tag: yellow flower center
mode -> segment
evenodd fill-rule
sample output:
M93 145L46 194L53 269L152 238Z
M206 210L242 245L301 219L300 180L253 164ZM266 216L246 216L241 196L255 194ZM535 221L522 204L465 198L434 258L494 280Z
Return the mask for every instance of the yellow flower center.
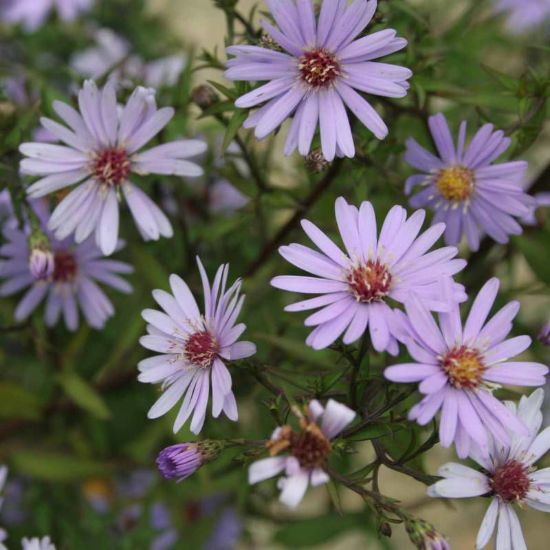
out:
M440 170L437 176L436 185L438 190L443 197L449 201L464 201L470 197L474 189L475 178L472 170L462 166L453 166Z
M482 361L478 351L464 346L460 346L451 350L442 358L440 363L443 370L446 374L451 385L458 389L471 389L476 388L481 384L483 374L486 368Z

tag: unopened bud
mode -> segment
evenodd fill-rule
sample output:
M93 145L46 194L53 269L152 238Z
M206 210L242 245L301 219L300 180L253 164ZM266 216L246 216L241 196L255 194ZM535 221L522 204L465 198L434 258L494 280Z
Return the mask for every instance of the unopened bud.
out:
M278 51L282 52L283 50L279 44L268 34L263 34L258 41L258 46L269 50Z
M16 112L16 106L12 102L8 101L0 101L0 128L4 129L9 127L13 123Z
M305 158L306 166L309 171L316 173L321 173L327 169L330 165L330 162L327 161L323 155L322 150L317 149L310 152Z
M390 538L392 535L392 530L391 525L387 522L381 522L379 526L379 533L383 536Z
M405 527L411 541L419 550L450 550L451 548L446 538L435 529L433 525L421 519L410 519L405 523Z
M207 440L199 442L178 444L173 445L162 450L159 454L156 461L160 472L167 479L181 481L187 478L195 472L203 465L216 459L223 448L223 443L216 441Z
M550 346L550 321L548 321L542 328L540 332L539 333L538 338L541 343L546 346Z
M55 266L55 259L50 246L49 240L40 230L36 230L31 235L29 242L30 253L29 258L29 268L32 275L36 280L41 280L50 278L53 275Z
M201 85L194 88L191 93L191 97L194 103L203 110L207 109L219 102L219 97L211 86L207 85Z

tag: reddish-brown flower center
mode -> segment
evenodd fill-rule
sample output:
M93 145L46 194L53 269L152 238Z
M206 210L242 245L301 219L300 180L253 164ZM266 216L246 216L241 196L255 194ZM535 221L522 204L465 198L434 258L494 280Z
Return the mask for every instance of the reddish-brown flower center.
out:
M440 363L442 368L448 376L449 383L457 389L472 389L478 387L482 381L482 377L486 367L483 363L480 355L477 350L468 348L464 346L454 348L450 351L442 358Z
M443 169L437 174L436 185L439 192L447 201L463 201L469 198L474 190L475 176L473 171L463 166L453 166Z
M359 302L368 303L375 301L382 301L390 291L392 282L392 276L387 267L378 261L374 262L370 260L369 261L354 268L349 271L347 277L348 284L352 293Z
M200 368L207 368L211 367L214 360L220 350L219 345L215 338L207 331L200 331L194 333L187 339L183 353L188 362Z
M331 84L341 73L340 67L335 55L324 49L315 49L304 53L299 61L299 69L302 80L312 87L325 87Z
M131 164L127 152L123 149L111 148L113 149L106 149L98 153L93 164L93 173L97 180L103 184L111 186L119 185L126 180L130 172Z
M530 482L527 468L521 463L515 460L510 460L503 465L498 467L494 473L490 482L493 492L506 502L522 501L526 496L530 487Z
M78 266L74 255L69 252L56 252L54 255L54 265L53 280L56 282L69 282L75 279L78 270Z
M268 442L267 446L270 450L272 456L276 455L280 452L287 450L297 459L301 467L305 469L312 469L321 467L325 464L332 447L330 441L323 433L316 423L301 419L301 432L294 432L290 426L286 425L281 428L277 439Z

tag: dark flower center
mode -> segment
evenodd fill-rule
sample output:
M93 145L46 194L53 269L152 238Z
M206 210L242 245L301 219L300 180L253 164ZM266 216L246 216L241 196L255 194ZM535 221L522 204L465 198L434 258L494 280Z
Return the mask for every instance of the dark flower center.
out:
M314 49L303 54L299 61L299 69L302 80L312 87L325 87L331 84L337 77L341 76L341 72L340 67L335 55L324 49Z
M194 333L187 339L183 353L188 362L200 368L207 368L211 367L215 358L220 350L219 345L215 338L207 331L200 331Z
M523 464L515 460L510 460L503 465L498 467L494 473L490 482L493 492L497 495L504 501L509 503L523 500L526 496L530 487L530 482L527 469Z
M482 381L482 377L486 367L483 363L480 355L477 350L468 348L464 346L454 348L450 351L442 358L440 363L448 378L449 383L454 387L458 389L472 389L478 387Z
M56 282L69 282L75 279L78 270L78 266L74 255L68 252L56 252L54 255L54 265L53 280Z
M119 185L125 181L130 173L131 164L127 152L123 149L106 149L98 153L94 160L93 169L93 173L97 180L103 184L111 186Z
M463 166L453 166L440 170L437 176L436 183L437 189L444 198L449 201L463 201L469 198L474 190L475 176L473 171Z
M294 432L290 426L283 426L276 440L269 441L267 445L272 456L276 455L282 451L287 450L297 459L301 467L308 470L322 467L326 462L327 458L331 451L332 447L329 440L315 423L302 420L301 423L302 431L298 432Z
M387 267L378 261L374 262L370 260L369 261L354 268L348 272L347 279L348 284L352 293L359 302L366 303L370 303L374 301L382 301L388 294L391 288L392 280L392 276Z

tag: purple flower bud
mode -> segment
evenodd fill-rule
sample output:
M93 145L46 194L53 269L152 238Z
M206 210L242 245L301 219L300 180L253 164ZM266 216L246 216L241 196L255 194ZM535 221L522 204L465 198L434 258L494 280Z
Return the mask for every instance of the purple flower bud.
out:
M54 274L55 262L54 256L50 249L39 246L31 249L29 260L29 269L34 278L38 280L51 278L50 277Z
M550 321L548 321L548 322L544 324L538 336L539 341L544 345L546 346L550 346Z
M436 530L433 525L421 519L410 518L405 524L406 530L412 543L420 550L450 550L450 545L445 537Z
M156 461L160 472L167 479L181 481L190 476L204 464L216 458L222 447L222 443L207 440L195 443L186 443L173 445L162 450L159 454Z

